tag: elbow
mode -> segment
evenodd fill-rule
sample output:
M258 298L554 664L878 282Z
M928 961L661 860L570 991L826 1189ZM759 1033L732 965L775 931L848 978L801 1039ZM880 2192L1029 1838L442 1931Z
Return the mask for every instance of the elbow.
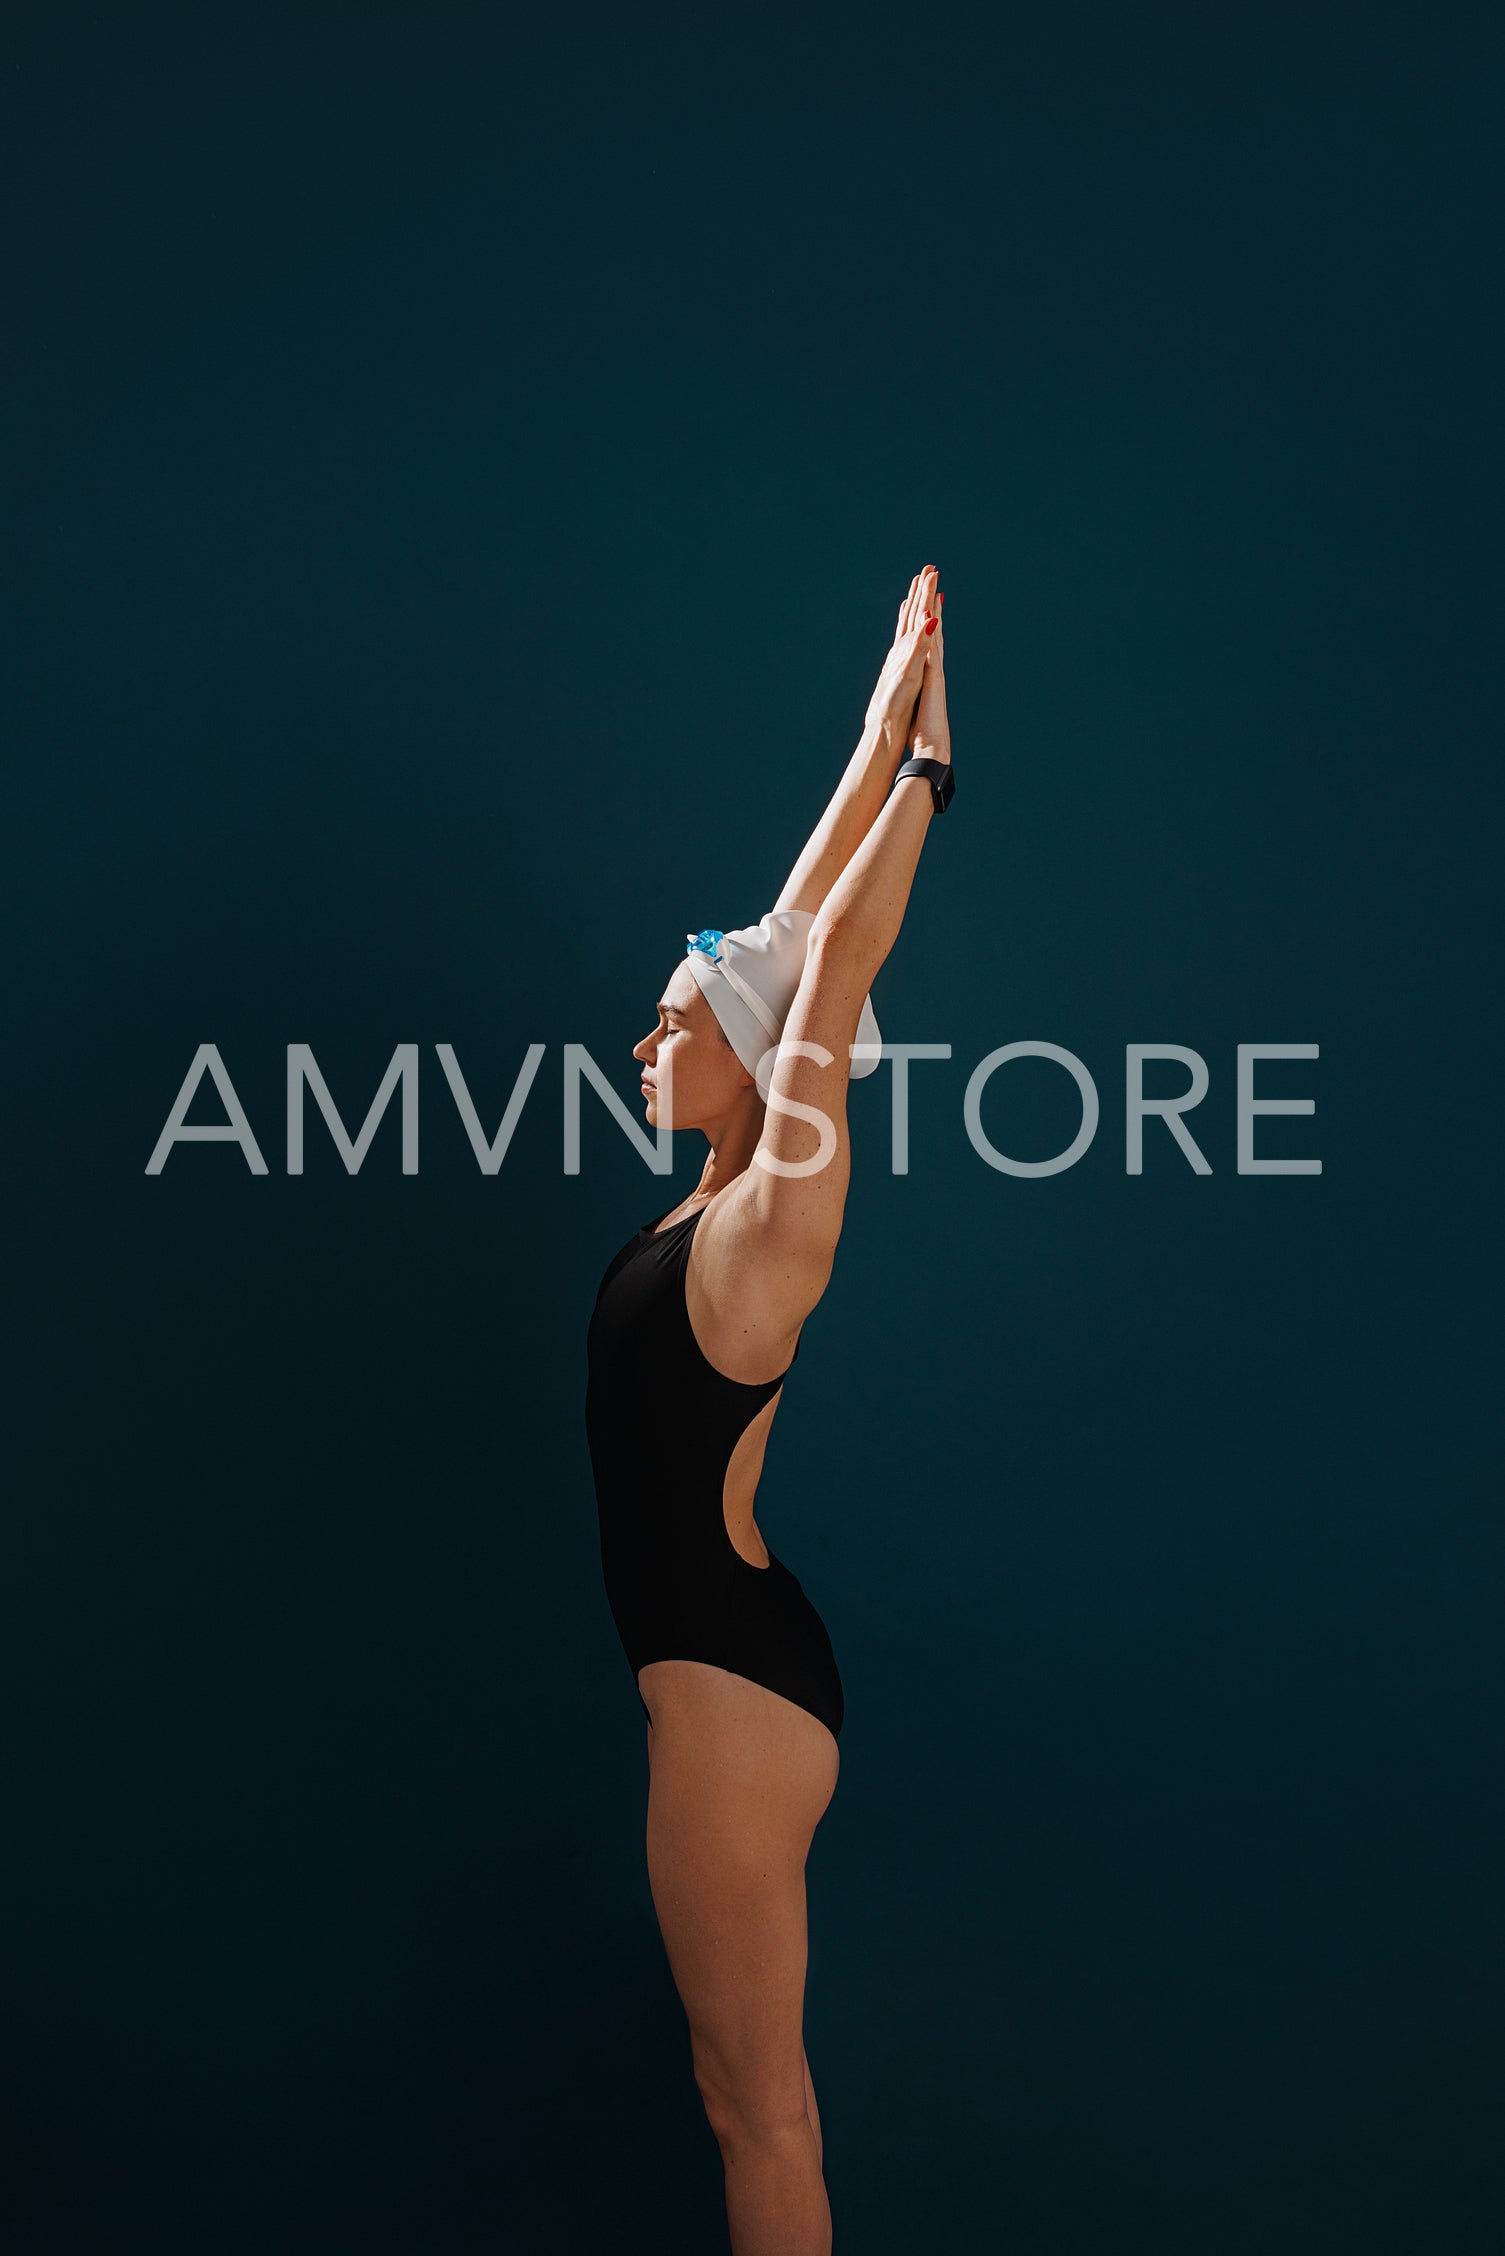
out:
M849 976L865 989L888 952L872 928L871 920L855 905L833 912L823 906L807 939L807 958L816 957L829 968L833 987L838 983L835 975Z
M854 938L853 921L849 911L833 910L828 901L817 914L807 939L807 954L828 953L834 949L844 953L849 952Z

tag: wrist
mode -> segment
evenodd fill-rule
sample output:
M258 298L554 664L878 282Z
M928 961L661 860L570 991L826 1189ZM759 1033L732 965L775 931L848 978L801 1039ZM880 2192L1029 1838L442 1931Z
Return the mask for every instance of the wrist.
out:
M936 814L944 814L954 794L955 786L950 757L938 758L934 751L917 751L897 771L895 786L904 781L924 782L928 788L927 794L931 808Z
M865 731L871 744L902 759L907 743L911 714L902 714L894 709L875 705L869 708L865 722Z

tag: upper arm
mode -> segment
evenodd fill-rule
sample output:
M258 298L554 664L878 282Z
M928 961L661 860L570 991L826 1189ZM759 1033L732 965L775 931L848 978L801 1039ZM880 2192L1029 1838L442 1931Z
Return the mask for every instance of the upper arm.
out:
M741 1354L754 1343L791 1342L830 1282L851 1167L846 1102L850 1059L870 974L851 947L827 928L808 940L805 964L771 1074L764 1123L750 1163L728 1195L719 1217L708 1214L709 1243L701 1246L703 1288Z
M851 1046L856 1038L867 982L857 958L836 933L811 933L802 976L788 1015L770 1080L764 1126L745 1179L750 1214L786 1263L823 1281L828 1278L840 1230L851 1169L847 1107Z

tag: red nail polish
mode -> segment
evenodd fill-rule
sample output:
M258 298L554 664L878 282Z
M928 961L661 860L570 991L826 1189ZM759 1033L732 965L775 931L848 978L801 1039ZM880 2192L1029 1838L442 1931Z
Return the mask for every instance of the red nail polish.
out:
M935 629L939 622L937 618L931 617L924 630L927 635L934 633Z

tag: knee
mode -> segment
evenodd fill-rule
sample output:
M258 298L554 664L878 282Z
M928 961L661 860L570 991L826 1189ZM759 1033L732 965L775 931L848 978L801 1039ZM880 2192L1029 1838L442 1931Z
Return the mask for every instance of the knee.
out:
M807 2109L802 2064L797 2064L793 2076L771 2076L765 2069L732 2069L706 2047L696 2046L694 2056L695 2075L707 2120L724 2154L753 2147L764 2148L786 2145L798 2149L814 2135Z

